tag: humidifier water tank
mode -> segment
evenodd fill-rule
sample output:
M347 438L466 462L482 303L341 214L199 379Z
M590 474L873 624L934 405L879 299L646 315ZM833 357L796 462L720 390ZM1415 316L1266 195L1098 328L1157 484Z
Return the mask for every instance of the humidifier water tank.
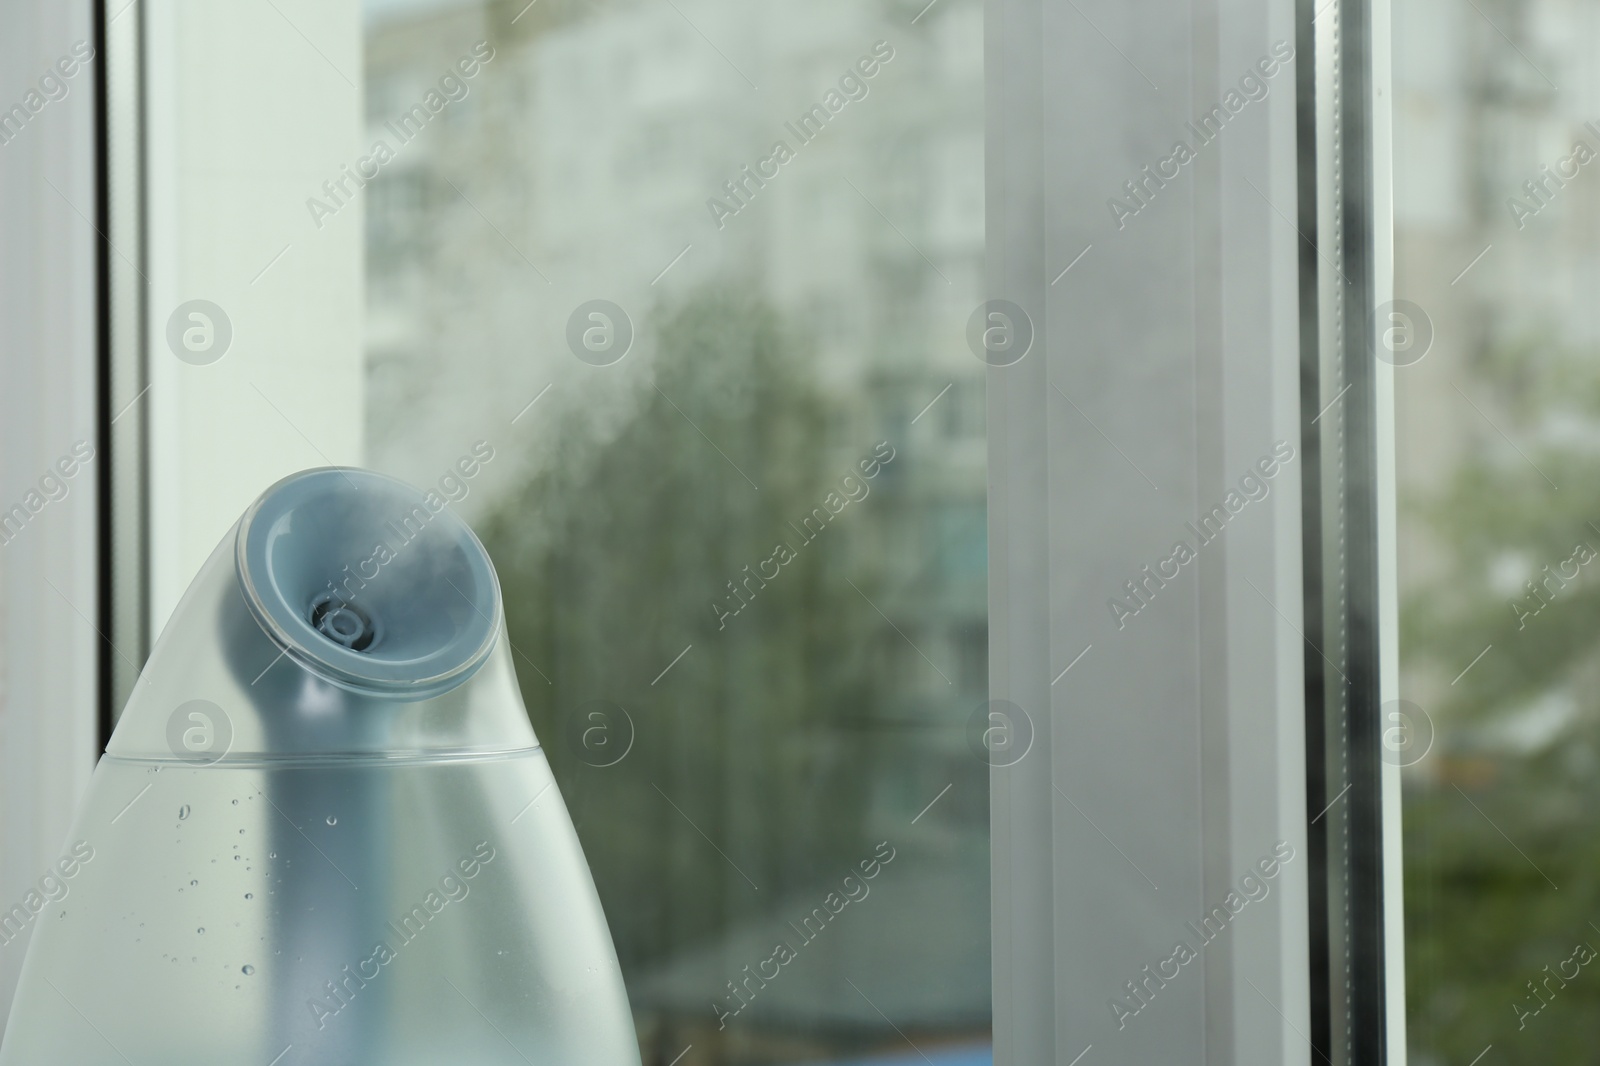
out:
M638 1048L615 953L579 842L519 697L496 576L481 543L439 498L362 469L331 468L299 473L277 484L252 505L207 561L161 635L120 720L31 923L31 939L0 1053L0 1066L377 1066L568 1066L638 1066Z

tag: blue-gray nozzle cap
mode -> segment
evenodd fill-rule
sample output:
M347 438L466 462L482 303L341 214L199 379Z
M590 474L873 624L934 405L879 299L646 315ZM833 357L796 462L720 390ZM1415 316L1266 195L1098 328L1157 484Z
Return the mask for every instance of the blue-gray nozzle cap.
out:
M442 693L466 680L489 656L498 633L501 607L497 580L485 550L471 530L436 493L424 493L400 481L356 468L324 468L297 473L273 485L243 516L236 536L236 572L252 616L290 658L337 685L365 693L417 699Z

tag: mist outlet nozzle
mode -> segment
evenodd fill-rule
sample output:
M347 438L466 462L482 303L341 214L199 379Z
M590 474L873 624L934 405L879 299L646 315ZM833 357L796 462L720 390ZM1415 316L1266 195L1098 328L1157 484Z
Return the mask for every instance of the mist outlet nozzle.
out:
M250 612L284 652L329 681L364 692L407 696L444 691L467 678L489 654L498 628L501 608L496 580L486 554L469 527L436 496L372 472L345 467L307 471L277 483L244 514L236 538L236 566Z

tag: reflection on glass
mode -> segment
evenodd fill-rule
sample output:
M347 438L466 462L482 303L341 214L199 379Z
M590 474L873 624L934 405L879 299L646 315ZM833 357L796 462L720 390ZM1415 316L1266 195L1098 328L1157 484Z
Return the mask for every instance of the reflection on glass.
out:
M1413 1064L1471 1063L1493 1043L1488 1061L1569 1062L1592 1060L1600 1029L1600 872L1593 832L1600 796L1600 676L1594 651L1600 636L1600 329L1592 290L1600 269L1600 126L1600 81L1592 47L1600 12L1596 2L1401 0L1395 7L1396 293L1416 306L1395 328L1417 330L1419 360L1396 370L1401 511L1402 688L1437 730L1430 750L1406 770L1404 826L1409 1035Z
M445 488L482 534L500 573L523 693L587 852L624 969L647 1064L989 1062L988 766L967 746L967 722L987 695L983 366L964 345L964 323L980 299L984 246L982 8L976 1L718 5L676 0L367 0L365 90L371 161L365 168L369 453L373 465L429 486L478 445L494 456Z

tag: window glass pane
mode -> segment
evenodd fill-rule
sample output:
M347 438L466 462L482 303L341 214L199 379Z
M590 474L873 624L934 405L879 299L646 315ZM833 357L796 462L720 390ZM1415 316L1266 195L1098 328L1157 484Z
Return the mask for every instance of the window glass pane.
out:
M1600 179L1590 165L1600 151L1600 75L1593 49L1600 3L1400 0L1395 5L1395 211L1397 314L1380 357L1396 362L1403 703L1391 726L1414 729L1405 761L1404 833L1409 1035L1413 1063L1471 1062L1493 1044L1486 1061L1570 1062L1590 1059L1600 1027L1600 981L1589 965L1600 942L1600 880L1595 879L1594 814L1600 795L1600 715L1593 649L1600 638L1596 553L1600 547L1600 326L1593 289L1600 272Z
M592 866L632 997L647 1063L682 1063L989 1062L988 766L970 747L968 722L987 694L984 368L963 340L981 293L984 246L982 5L975 0L712 4L697 0L457 2L367 0L364 10L367 155L312 208L332 226L348 205L364 205L366 234L366 448L369 464L449 496L481 532L500 573L523 692Z

